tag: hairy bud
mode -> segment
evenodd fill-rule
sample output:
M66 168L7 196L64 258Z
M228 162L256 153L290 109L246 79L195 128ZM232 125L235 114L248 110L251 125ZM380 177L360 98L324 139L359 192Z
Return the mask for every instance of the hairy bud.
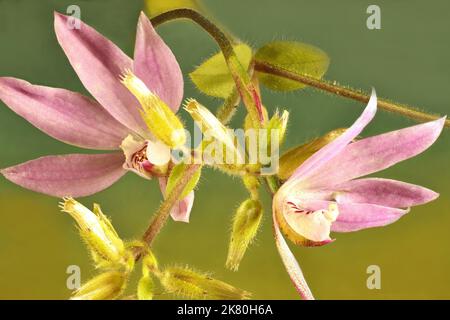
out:
M129 265L129 255L122 242L108 218L103 214L99 205L94 204L93 212L72 198L63 198L64 202L60 203L61 210L68 213L77 221L81 236L88 246L91 252L97 267L125 266Z
M160 276L160 280L165 289L170 292L186 298L195 299L208 299L231 300L238 300L247 299L250 297L250 293L232 286L224 282L212 278L206 274L196 272L188 268L176 267L169 267Z
M228 253L226 264L227 268L236 271L247 249L247 248L254 238L257 232L261 222L263 212L261 203L258 200L248 199L242 203L237 210L234 217L230 243Z
M71 299L74 300L106 300L117 299L122 293L126 285L127 279L127 274L119 271L110 271L101 274L95 277L87 282L81 288L76 291L74 295Z

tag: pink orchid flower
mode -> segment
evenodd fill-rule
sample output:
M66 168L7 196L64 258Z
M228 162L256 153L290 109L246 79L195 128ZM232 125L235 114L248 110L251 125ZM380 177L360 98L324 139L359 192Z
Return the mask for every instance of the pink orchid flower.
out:
M155 31L145 14L141 13L137 27L134 60L130 58L113 43L91 27L80 21L81 28L75 29L68 27L70 17L55 13L54 25L57 38L69 61L83 84L96 100L68 90L34 85L20 79L0 77L0 99L13 111L50 136L66 143L87 149L112 150L116 152L97 154L76 154L43 157L1 170L2 174L11 181L27 189L58 197L69 196L77 197L90 195L107 188L117 181L128 171L132 171L145 178L151 178L153 164L148 160L152 155L158 157L158 149L162 146L149 131L140 113L139 102L120 80L126 70L131 70L145 85L148 89L163 101L175 112L179 109L183 96L183 77L179 66L172 52ZM174 207L171 213L175 220L188 222L194 196L192 192ZM166 177L160 176L160 183L163 194L165 190Z
M331 242L330 232L350 232L373 227L385 226L396 221L408 212L410 207L430 202L438 197L437 193L423 187L399 181L379 178L359 178L393 166L399 162L415 156L424 151L434 143L443 129L445 118L352 142L375 116L377 105L377 99L374 91L367 106L357 121L339 137L324 147L299 166L293 174L275 194L273 204L273 215L276 244L286 268L297 290L304 299L314 299L300 268L282 235L281 231L296 244L308 246L322 245Z

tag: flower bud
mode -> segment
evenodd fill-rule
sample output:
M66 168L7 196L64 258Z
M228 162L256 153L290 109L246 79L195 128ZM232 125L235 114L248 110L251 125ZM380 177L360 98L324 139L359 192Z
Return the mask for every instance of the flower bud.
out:
M208 140L209 137L214 138L215 142L221 143L218 148L215 144L211 144L207 147L215 147L213 151L218 151L219 147L223 147L222 159L216 159L216 164L221 164L225 163L234 166L239 167L239 164L243 164L243 157L236 144L235 137L231 134L230 130L223 125L207 108L203 106L193 99L190 99L186 101L184 109L189 113L194 120L199 126L201 130Z
M285 110L283 111L281 115L280 115L278 110L277 109L275 113L273 116L268 123L267 122L266 128L268 131L268 142L270 142L271 137L271 131L274 130L278 130L278 140L280 144L283 142L285 135L287 127L287 125L289 117L289 112Z
M153 299L154 291L154 282L150 274L142 276L138 283L137 296L139 300L151 300Z
M321 137L315 139L305 144L295 147L291 149L281 156L279 163L278 177L282 180L287 180L298 167L311 156L316 152L326 145L331 142L342 134L346 129L344 128L340 128L332 131Z
M182 297L193 299L207 299L230 300L238 300L247 299L250 297L250 293L232 286L224 282L211 278L209 275L196 272L188 268L174 267L166 269L160 276L161 283L166 290Z
M140 111L142 117L152 134L162 141L168 146L174 148L184 145L186 140L184 128L181 122L175 114L165 102L160 99L157 95L150 91L144 83L130 71L128 69L122 77L122 82L137 99L141 105L142 109Z
M71 300L110 300L118 298L122 293L125 287L127 279L127 274L122 272L116 271L109 271L96 276L90 280L86 283L79 289L75 293Z
M256 200L248 199L242 203L237 210L233 220L233 224L231 237L226 264L227 268L236 271L246 251L248 246L254 238L257 232L261 222L263 212L261 203Z
M93 212L72 198L63 198L64 202L60 203L61 210L68 213L77 221L81 236L87 244L98 267L109 265L128 265L128 256L123 243L117 234L111 223L102 212L99 205L94 204Z

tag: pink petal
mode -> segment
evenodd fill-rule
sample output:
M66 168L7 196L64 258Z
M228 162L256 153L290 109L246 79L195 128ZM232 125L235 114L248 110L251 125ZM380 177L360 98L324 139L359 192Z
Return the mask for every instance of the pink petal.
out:
M82 95L67 90L33 85L23 80L12 78L0 78L0 99L13 111L47 134L61 141L81 147L106 150L118 149L122 140L127 136L128 130L111 116L96 102Z
M80 21L81 29L72 29L68 27L68 19L75 19L70 17L55 12L55 30L58 41L63 49L71 64L84 86L109 113L116 119L129 128L139 133L144 133L146 127L141 117L138 109L139 103L135 98L120 81L120 78L127 69L133 70L133 63L131 59L119 49L116 45L96 31L96 30Z
M436 140L441 132L445 122L445 117L438 120L375 136L358 141L350 144L338 155L330 162L321 167L320 171L313 174L308 177L308 188L314 188L327 187L342 183L349 180L370 174L388 168L399 162L415 156L419 154L431 146Z
M194 200L194 191L192 191L183 199L177 202L172 209L170 213L173 220L181 222L189 223L190 215ZM165 198L165 193L167 181L167 178L160 178L159 181L161 192Z
M274 236L276 245L281 258L290 278L294 285L297 291L304 300L314 300L311 290L310 290L303 274L299 265L291 251L288 246L279 228L278 222L276 221L275 214L273 214L274 232Z
M105 189L110 186L127 172L122 168L124 157L122 153L112 153L110 154L98 154L94 155L82 154L75 154L59 156L48 156L40 158L1 170L1 173L9 180L25 188L38 192L58 197L70 196L77 197L90 195Z
M438 198L439 194L426 188L420 186L394 180L375 178L368 178L366 179L353 180L342 184L336 187L337 194L336 199L338 203L367 203L380 205L390 207L405 208L426 203Z
M134 57L134 71L137 77L141 79L151 91L155 93L176 112L179 108L183 97L183 87L184 85L182 73L178 63L173 53L156 32L145 14L141 12L138 24Z
M194 191L192 191L182 200L177 203L173 208L171 212L171 217L172 215L173 220L182 222L189 223L190 213L193 206L194 200Z
M327 164L339 154L352 140L356 138L373 118L375 115L377 108L377 98L374 88L372 94L367 106L362 114L351 127L346 130L343 134L317 152L307 160L296 170L288 181L302 180L302 184L307 184L308 177L316 173L320 174L322 171L322 167ZM331 163L335 163L334 159Z
M373 227L385 226L394 222L401 218L405 214L409 212L409 210L400 209L377 205L371 204L347 203L339 203L338 206L339 214L337 219L332 226L332 231L337 232L351 232Z

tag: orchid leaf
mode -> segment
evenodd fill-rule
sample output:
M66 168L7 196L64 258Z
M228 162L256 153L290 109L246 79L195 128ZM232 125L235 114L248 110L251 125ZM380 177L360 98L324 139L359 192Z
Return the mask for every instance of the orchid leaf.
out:
M235 86L232 76L230 73L223 54L220 52L205 61L195 70L190 75L191 79L200 91L208 95L225 99L231 95ZM240 44L233 47L241 65L247 70L250 64L252 57L252 50L247 44Z
M259 49L255 55L255 60L260 62L267 63L276 67L299 74L304 74L319 79L324 75L328 68L329 64L329 57L325 52L318 48L311 45L299 42L289 41L275 41L267 44ZM290 91L304 88L306 85L297 82L272 75L263 73L258 73L258 77L262 84L273 90L282 91Z

